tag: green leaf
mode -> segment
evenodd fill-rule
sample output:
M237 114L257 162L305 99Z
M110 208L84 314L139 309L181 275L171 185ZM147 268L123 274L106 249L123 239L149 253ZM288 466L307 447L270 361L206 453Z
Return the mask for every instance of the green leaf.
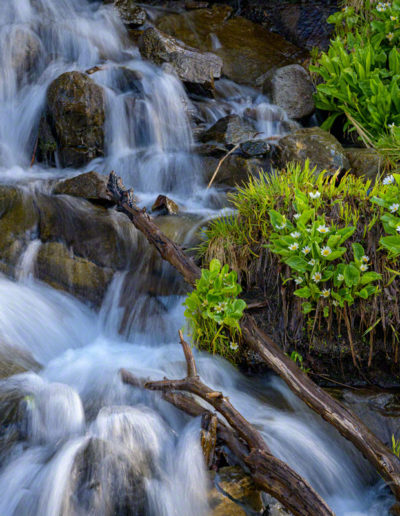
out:
M345 253L347 249L345 248L339 248L326 257L325 258L326 260L331 261L332 261L341 257Z
M217 272L219 273L221 268L221 264L219 260L218 259L215 259L211 260L209 268L210 272Z
M304 302L306 303L302 303L302 312L305 314L307 314L313 311L314 310L313 305L309 302Z
M307 268L307 263L304 258L296 255L295 256L291 256L285 260L285 263L291 267L293 269L299 272L306 272Z
M361 276L360 283L361 285L365 285L374 281L377 281L381 279L382 275L372 271L366 273Z
M309 287L303 287L303 288L295 290L294 292L294 296L295 295L302 298L308 298L311 296L311 292Z
M348 287L350 287L354 286L358 284L360 280L360 274L359 270L355 265L351 264L347 265L344 270L344 274L345 282Z
M353 243L352 245L354 256L356 261L361 262L362 260L362 258L365 254L364 249L362 245L358 243Z

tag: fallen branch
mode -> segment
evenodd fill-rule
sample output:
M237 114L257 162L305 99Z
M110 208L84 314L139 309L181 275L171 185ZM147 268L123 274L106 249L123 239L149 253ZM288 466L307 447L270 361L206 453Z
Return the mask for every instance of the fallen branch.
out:
M212 185L224 161L239 148L240 144L237 144L227 153L221 158L218 164L216 169L213 174L207 187L208 190Z
M210 462L210 457L213 452L213 428L218 431L219 436L236 456L246 465L257 487L271 495L279 501L296 516L333 516L334 514L324 501L305 480L281 460L273 456L264 440L257 430L239 413L222 393L214 391L202 382L198 376L192 350L180 331L180 339L187 365L187 376L181 380L165 380L145 383L144 388L155 391L162 391L165 399L193 416L208 415L207 432L211 434L211 444L202 449L205 454L206 462ZM183 391L199 397L213 407L230 424L228 426L211 413L199 405L194 399L184 395L179 396L175 391ZM123 378L125 382L138 386L141 382L124 369ZM242 442L246 443L245 447Z
M246 314L241 323L241 327L244 340L248 347L255 351L270 368L285 381L289 388L311 408L333 426L347 439L352 442L363 455L376 469L386 482L396 497L400 502L400 461L366 426L362 421L318 386L290 360L276 344L263 332L258 328L251 317ZM185 256L181 248L172 241L158 229L147 214L135 206L132 190L126 191L120 179L112 172L109 177L108 190L122 211L127 214L137 228L143 232L150 244L154 245L162 257L175 267L188 284L194 286L202 271L189 257Z

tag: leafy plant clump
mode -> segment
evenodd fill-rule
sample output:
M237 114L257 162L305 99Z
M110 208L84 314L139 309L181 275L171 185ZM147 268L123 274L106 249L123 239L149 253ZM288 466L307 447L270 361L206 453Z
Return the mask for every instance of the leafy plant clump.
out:
M328 18L329 22L335 24L337 35L327 52L323 52L310 69L317 79L316 106L329 114L322 127L329 130L340 115L346 118L344 129L351 131L356 130L361 139L368 145L383 148L389 144L391 148L400 149L400 136L395 129L400 126L400 97L399 93L400 55L397 45L400 40L400 0L389 2L364 2L363 7L349 6Z
M198 249L205 263L216 257L223 263L228 263L237 271L240 282L247 292L253 292L267 300L268 308L264 315L264 323L278 332L273 335L286 346L323 339L340 341L342 324L347 335L354 361L356 346L367 344L367 356L372 360L375 337L379 337L379 342L391 343L392 351L386 353L397 357L400 316L397 302L399 283L399 263L393 242L384 239L398 237L397 221L400 211L393 213L395 191L398 187L396 174L374 184L349 174L339 179L338 175L331 177L321 174L317 176L307 163L304 167L289 163L286 169L271 175L263 174L228 197L236 213L211 222L204 232L205 239Z
M186 308L185 314L193 341L198 348L214 354L217 353L233 362L237 362L237 352L241 335L240 322L247 304L237 296L243 291L237 280L237 275L235 271L229 272L229 266L225 264L222 268L219 259L213 259L210 263L208 269L202 269L201 277L196 283L196 287L187 297L184 303Z

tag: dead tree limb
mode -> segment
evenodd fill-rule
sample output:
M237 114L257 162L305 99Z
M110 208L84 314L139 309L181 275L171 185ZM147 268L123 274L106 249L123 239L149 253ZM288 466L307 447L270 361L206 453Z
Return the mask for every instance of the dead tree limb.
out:
M222 393L216 392L202 382L197 374L194 358L190 347L180 332L180 339L187 365L187 376L181 380L165 380L145 383L144 388L155 391L160 391L164 393L164 398L179 408L195 416L209 412L211 421L213 417L219 436L231 450L247 467L257 487L270 494L279 501L296 516L333 516L334 514L323 499L319 496L309 483L294 471L284 462L272 455L266 443L258 431L239 413ZM198 404L196 400L185 395L181 396L175 391L183 391L199 397L213 407L230 424L227 425L219 419L215 420L215 415ZM124 369L123 374L124 381L137 387L141 382ZM245 447L240 441L246 442Z
M249 348L258 353L264 362L277 374L283 379L290 389L318 414L331 424L347 439L352 442L363 455L375 468L386 482L396 497L400 502L400 461L364 424L361 420L313 382L309 377L298 368L268 336L257 327L251 317L246 316L241 323L241 327L244 339ZM167 260L182 275L186 282L193 286L201 274L201 270L191 259L184 255L183 250L161 232L146 213L136 207L133 196L133 192L125 190L121 180L112 172L109 178L108 189L114 200L123 212L127 214L136 227L143 232L150 244L154 245L163 259Z

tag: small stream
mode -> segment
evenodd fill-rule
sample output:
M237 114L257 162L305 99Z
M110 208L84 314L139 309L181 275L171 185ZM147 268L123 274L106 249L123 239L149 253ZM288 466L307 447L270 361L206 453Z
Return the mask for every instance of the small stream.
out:
M91 515L208 516L207 494L211 484L203 465L198 436L200 421L190 419L152 393L121 384L119 369L125 367L141 378L179 378L185 374L185 366L176 331L184 325L181 284L169 265L161 262L132 226L123 236L135 251L128 270L116 272L99 311L33 278L34 265L41 244L35 227L20 261L16 280L0 275L0 351L16 363L30 361L26 372L20 372L0 382L0 421L18 420L18 437L13 426L4 425L0 432L0 516L78 516ZM190 115L191 101L177 78L144 61L111 6L85 0L2 0L0 10L0 183L16 184L35 194L48 191L50 180L93 170L105 174L114 169L134 189L142 206L150 206L159 193L170 194L193 224L176 228L181 242L191 243L195 230L202 222L220 214L226 205L223 191L207 189L200 158L196 153ZM247 378L221 358L195 353L199 371L206 383L229 396L234 406L261 431L272 451L307 479L339 516L385 516L393 500L386 487L362 456L332 428L300 402L275 376ZM64 71L84 71L101 63L103 68L90 77L105 89L107 104L106 129L106 153L81 170L50 168L30 163L48 85ZM242 113L249 108L253 109L260 138L281 135L288 117L258 92L223 79L217 84L218 100L202 99L198 103L208 126L229 113ZM15 53L22 34L36 40L41 55L28 75L19 73ZM143 283L148 282L149 266L160 277L168 276L171 290L166 296L155 278L151 297L144 292ZM121 77L125 70L137 73L142 97L132 102L134 94ZM117 226L120 216L109 210Z

